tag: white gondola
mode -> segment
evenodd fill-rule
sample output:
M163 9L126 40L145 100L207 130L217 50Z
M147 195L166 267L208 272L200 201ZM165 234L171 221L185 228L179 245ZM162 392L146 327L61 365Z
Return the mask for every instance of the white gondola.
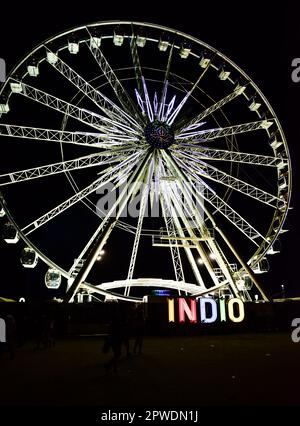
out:
M11 81L10 84L10 86L12 93L21 93L22 91L22 83L17 81Z
M0 217L4 217L5 216L5 212L4 208L0 208Z
M122 45L124 41L124 35L120 28L116 28L114 32L113 42L115 46L122 46Z
M278 158L276 166L278 170L280 170L284 169L287 165L287 159L285 151L281 151L283 152L277 152L277 158Z
M255 97L253 97L249 100L248 105L248 106L250 110L251 111L255 112L256 111L260 108L261 104L260 101L259 103Z
M230 71L228 70L223 67L220 70L219 76L218 74L220 80L224 81L224 80L228 79L228 78L230 75Z
M101 43L101 36L100 32L95 29L92 31L91 32L90 45L91 49L96 49L100 47Z
M28 63L27 68L28 74L32 77L37 77L39 74L39 66L38 61L34 58L32 58Z
M285 175L281 175L279 178L279 187L281 191L285 189L285 187L286 189L288 185L287 183L287 179Z
M268 272L270 268L268 260L266 258L262 258L255 266L253 269L253 271L255 274L259 274Z
M183 43L181 46L179 53L180 57L184 59L186 59L189 55L191 51L191 48L190 44L187 43Z
M240 79L240 78L236 80L235 85L235 91L238 95L242 94L245 90L246 89L246 85L245 81L241 80L243 79Z
M243 275L241 278L236 281L237 286L240 291L249 290L252 288L253 284L253 283L250 276L248 275Z
M277 207L280 212L284 211L285 210L287 201L286 200L284 196L282 195L280 195L280 201L279 199Z
M0 99L0 113L5 113L9 112L10 109L9 106L8 102L6 98L2 96Z
M77 293L77 303L84 303L86 302L91 303L92 301L92 297L91 293L85 292L81 292L83 293Z
M76 297L77 295L77 303L83 303L83 294L81 293L77 293Z
M20 238L18 232L12 223L8 222L4 224L3 229L3 240L9 244L14 244L18 242Z
M77 38L78 37L72 36L68 39L68 49L71 54L77 54L79 51L79 42Z
M25 247L22 252L20 260L22 265L26 268L35 268L38 262L38 257L36 252L32 249L28 247Z
M166 51L169 45L169 41L167 37L163 34L161 37L159 42L158 45L159 50L164 52L165 51Z
M47 51L46 57L49 64L54 65L56 64L58 60L58 56L53 52L51 51Z
M145 46L146 42L146 37L144 33L143 32L139 32L137 36L136 42L137 46L142 48L143 47Z
M278 240L275 240L271 247L268 249L267 253L268 255L272 255L278 253L280 253L281 249L281 244L280 240L276 239Z
M283 144L282 137L281 139L280 134L276 133L275 133L271 135L269 139L269 145L274 149L276 149Z
M60 272L56 269L53 268L49 268L49 269L45 275L45 283L47 288L52 289L57 289L60 287L61 283L61 276Z
M199 64L201 67L202 68L207 68L209 65L211 61L211 55L207 52L203 52L200 57L200 60Z

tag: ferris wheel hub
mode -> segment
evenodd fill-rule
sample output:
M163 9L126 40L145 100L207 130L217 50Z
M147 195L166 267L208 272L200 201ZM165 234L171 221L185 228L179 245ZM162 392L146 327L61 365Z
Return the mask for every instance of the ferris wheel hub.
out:
M169 147L173 144L175 140L174 133L172 127L165 123L157 120L154 121L147 124L144 131L146 140L152 147L156 148L165 149Z

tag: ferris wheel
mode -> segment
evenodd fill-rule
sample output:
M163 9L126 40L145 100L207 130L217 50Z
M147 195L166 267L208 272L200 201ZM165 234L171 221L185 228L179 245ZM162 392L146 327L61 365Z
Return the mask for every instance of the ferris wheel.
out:
M231 60L214 48L190 35L160 25L126 21L107 21L75 28L50 38L35 48L14 68L1 88L0 111L1 158L0 163L1 216L3 223L3 237L7 243L25 242L21 257L23 267L34 268L40 258L49 266L45 279L47 287L58 288L63 276L68 282L65 301L73 301L75 294L140 301L150 288L160 288L197 297L205 294L234 296L251 301L253 284L266 301L268 297L256 277L269 269L268 257L280 250L279 236L284 232L283 225L288 211L291 191L291 164L286 140L280 124L270 104L251 78ZM101 276L91 278L91 271L116 230L131 234L132 246L128 255L128 271L122 280L102 282ZM135 277L134 272L140 246L147 243L170 258L174 272L168 279ZM64 243L68 250L58 250Z

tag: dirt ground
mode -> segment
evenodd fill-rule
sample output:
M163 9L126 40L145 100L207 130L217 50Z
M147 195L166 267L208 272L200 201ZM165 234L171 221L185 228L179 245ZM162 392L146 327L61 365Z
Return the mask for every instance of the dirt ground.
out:
M28 342L18 349L14 359L10 360L8 354L4 353L0 360L0 406L50 406L55 407L59 406L136 407L171 407L236 406L300 406L299 384L300 380L300 344L293 343L289 334L278 334L252 334L187 337L170 337L166 338L150 337L145 339L142 355L133 355L128 359L123 352L117 372L105 370L104 365L112 355L102 353L103 337L80 337L69 340L58 340L54 348L44 350L34 351L34 342Z

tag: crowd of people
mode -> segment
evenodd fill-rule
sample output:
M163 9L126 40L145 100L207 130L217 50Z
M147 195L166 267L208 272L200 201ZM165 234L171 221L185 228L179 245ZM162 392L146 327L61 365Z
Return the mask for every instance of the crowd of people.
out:
M122 348L125 348L126 356L129 357L133 356L130 350L130 340L134 339L133 348L133 353L141 355L142 351L145 330L146 314L144 304L139 304L135 305L114 303L111 310L110 317L110 321L108 327L108 334L105 339L103 349L103 353L112 353L112 356L105 366L107 371L112 369L116 372L118 368L118 364L122 354Z
M129 358L133 356L142 354L144 336L145 332L146 318L146 310L144 304L131 304L127 303L111 302L107 310L107 334L104 340L103 353L107 354L109 358L105 365L106 371L112 370L117 371L119 362L124 350L125 356ZM4 356L14 360L18 348L28 341L33 343L33 351L52 349L55 345L55 337L60 326L57 322L55 316L52 311L43 307L34 313L30 318L24 314L16 316L12 313L1 314L0 316L4 321L6 330L5 342L0 342L0 358ZM71 319L69 314L68 321Z
M2 314L1 317L4 321L5 327L5 339L0 344L0 358L7 354L10 359L15 359L17 349L23 345L29 337L35 341L33 349L36 350L51 348L55 345L55 319L50 315L45 313L41 313L35 316L33 323L29 324L33 326L29 332L28 327L28 319L25 315L18 319L12 313Z

